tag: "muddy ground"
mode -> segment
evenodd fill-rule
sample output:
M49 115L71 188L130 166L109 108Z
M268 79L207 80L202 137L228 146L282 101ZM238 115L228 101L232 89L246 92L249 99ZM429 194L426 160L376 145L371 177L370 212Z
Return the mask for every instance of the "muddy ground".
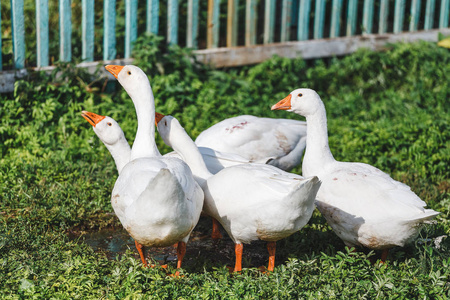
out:
M222 227L221 232L224 237L220 240L212 240L211 235L212 221L208 218L202 217L199 223L194 230L187 245L187 250L183 262L183 269L189 272L200 271L213 267L234 266L235 261L234 244ZM73 230L68 232L69 238L80 243L85 243L91 247L94 251L104 253L110 259L119 259L129 249L131 249L136 259L140 260L134 241L122 227L89 231ZM256 241L251 244L244 245L243 263L243 267L255 267L266 266L268 263L268 254L265 241ZM160 248L146 248L146 258L161 264L168 264L175 268L176 264L176 248L172 247ZM285 261L276 261L276 265Z

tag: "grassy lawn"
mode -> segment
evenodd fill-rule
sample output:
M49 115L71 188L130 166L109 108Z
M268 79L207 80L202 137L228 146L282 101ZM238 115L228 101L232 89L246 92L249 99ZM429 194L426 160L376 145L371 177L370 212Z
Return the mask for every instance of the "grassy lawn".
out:
M450 210L450 52L431 43L396 44L379 53L363 50L344 58L310 62L275 57L259 65L225 70L216 70L194 63L185 49L173 48L163 51L161 41L154 37L138 40L136 54L137 64L147 72L155 94L157 111L176 116L193 139L203 130L222 119L242 114L270 117L301 118L291 113L270 111L270 106L286 96L295 88L306 87L317 90L326 105L331 149L337 160L369 163L408 185L433 209L441 212L434 224L427 225L413 244L391 250L386 264L371 264L367 258L377 258L379 253L347 250L317 211L303 230L278 243L275 271L269 275L260 273L256 267L268 264L265 243L260 242L244 247L243 273L230 275L226 267L233 264L233 245L229 238L214 244L207 236L210 232L210 221L202 218L188 247L181 278L166 276L174 271L175 263L169 262L168 270L142 267L132 244L119 251L102 251L86 242L85 236L107 231L109 236L123 234L118 220L112 212L110 193L117 177L114 162L89 125L80 115L81 109L113 117L120 123L131 144L137 124L133 104L120 86L86 74L70 65L61 65L58 70L62 76L37 74L17 83L14 94L0 96L0 299L33 298L91 298L132 299L142 297L160 299L253 299L257 298L346 299L448 299L450 295ZM158 137L161 153L170 151ZM292 171L301 174L301 166ZM167 248L169 258L173 251Z

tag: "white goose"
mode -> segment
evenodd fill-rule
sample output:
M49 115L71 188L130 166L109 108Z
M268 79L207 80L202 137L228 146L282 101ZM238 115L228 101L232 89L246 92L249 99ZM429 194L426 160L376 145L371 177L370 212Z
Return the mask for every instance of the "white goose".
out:
M314 200L320 185L318 178L314 176L306 179L298 175L288 173L270 165L256 164L245 164L228 167L213 175L207 170L197 147L175 118L161 115L157 117L158 125L158 130L166 144L172 147L189 165L205 193L204 211L221 223L235 243L236 260L234 271L242 271L242 260L243 244L259 239L268 241L269 260L268 271L274 271L276 241L285 238L302 228L309 220L315 207Z
M111 201L115 212L124 227L136 241L136 245L144 265L147 264L142 246L164 247L178 243L177 252L178 263L176 268L180 268L186 249L186 245L191 232L198 221L203 204L203 191L195 181L187 164L176 158L166 158L161 156L154 141L155 119L154 99L148 79L142 70L134 66L118 66L110 65L105 68L114 75L130 96L134 103L138 120L138 127L135 140L131 152L131 161L123 167L113 189Z
M130 160L131 153L131 149L127 141L123 131L118 123L113 119L107 116L100 115L87 111L83 111L82 115L93 127L95 133L108 149L114 160L119 174L120 174L123 168Z
M210 148L222 152L236 154L251 162L265 163L273 165L288 172L301 162L303 152L306 146L306 122L302 121L283 119L262 118L249 115L243 115L235 117L226 119L212 126L201 133L195 141L197 146Z
M82 115L93 127L94 131L110 152L115 162L119 175L123 168L130 160L131 150L123 131L119 124L113 119L111 117L99 115L91 112L83 111ZM221 169L226 168L226 161L222 158L220 163L217 155L209 155L211 149L204 148L206 154L202 154L203 159L209 162L208 169L217 170L211 173L216 173ZM217 221L213 219L212 239L218 239L222 237ZM176 152L170 152L172 153L165 154L164 157L175 157L182 159ZM236 158L232 155L219 157L230 157L230 161L235 164L237 163ZM242 161L242 163L247 163L249 162ZM139 251L141 249L137 246Z
M431 209L425 209L426 203L419 198L408 186L393 179L389 175L370 165L361 163L341 162L335 160L329 148L328 142L326 113L324 105L318 94L314 91L309 89L297 89L292 92L284 99L272 106L272 110L287 110L306 117L308 127L306 152L303 161L302 170L304 176L318 176L323 183L317 195L316 205L334 231L344 242L349 247L362 246L372 249L383 249L381 260L384 262L388 253L388 249L397 246L403 246L414 239L418 234L421 224L435 217L439 213Z

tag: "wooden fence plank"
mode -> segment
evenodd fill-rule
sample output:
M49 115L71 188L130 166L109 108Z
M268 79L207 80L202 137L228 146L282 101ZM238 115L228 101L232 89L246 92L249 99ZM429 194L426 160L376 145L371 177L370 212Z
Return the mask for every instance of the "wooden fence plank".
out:
M366 0L364 1L363 18L363 33L372 33L373 18L374 10L374 4L373 0Z
M333 0L332 5L332 10L330 35L331 38L338 37L340 36L340 20L342 8L342 0Z
M173 45L178 44L178 23L179 18L178 16L179 4L178 0L169 0L168 2L168 6L167 13L168 11L167 30L167 39L169 44Z
M433 26L434 18L435 4L435 0L427 0L426 5L425 20L424 29L426 30L430 30Z
M94 0L82 0L82 60L90 62L94 60L94 10L95 12L94 4Z
M301 41L306 40L309 38L309 23L311 4L311 0L300 0L299 14L298 27L298 31L297 35L299 40Z
M411 14L409 27L409 31L417 31L418 29L418 25L420 14L421 0L412 0L411 5L411 10L410 14Z
M280 42L284 42L288 40L289 40L290 34L291 16L291 12L292 4L291 0L282 0L281 22Z
M325 0L316 0L315 14L314 25L314 37L315 39L319 39L323 37L324 25L325 19L324 21L325 9Z
M13 44L14 62L14 68L19 69L24 68L25 64L25 40L24 17L24 0L11 0L11 13L12 35Z
M72 57L71 48L71 33L72 29L71 16L71 5L70 7L71 1L69 0L59 0L59 14L60 36L60 61L66 62L70 62Z
M246 26L245 31L245 45L247 46L254 45L256 42L256 0L246 0L246 15L245 22Z
M386 33L387 29L387 24L389 12L389 1L387 0L381 0L380 3L380 11L379 24L379 28L378 32L379 34L383 34Z
M449 12L450 8L449 7L450 1L448 0L441 0L440 18L439 21L439 28L445 28L449 27Z
M403 23L405 7L405 0L397 0L395 1L394 20L394 25L393 32L395 33L399 33L403 31Z
M227 13L227 47L233 47L237 45L238 22L238 15L239 1L237 0L228 0Z
M109 0L104 2L104 26L103 49L103 60L111 60L115 58L116 54L116 39L115 30L116 20L115 22L116 16L116 0Z
M187 24L186 45L187 47L192 48L197 48L198 46L198 29L199 7L199 0L188 0Z
M158 34L159 28L159 0L147 0L146 19L146 32L149 33Z
M265 0L265 5L264 26L264 35L263 42L264 44L273 43L274 39L275 14L275 1L277 0Z
M196 50L194 53L198 60L204 63L211 64L217 67L231 67L259 63L276 55L289 58L296 58L300 56L305 59L313 59L323 57L337 56L346 55L354 52L360 48L366 48L374 50L382 50L386 49L386 44L400 42L412 42L420 40L435 42L437 41L439 32L443 34L450 34L450 28L427 31L407 32L396 34L390 33L382 35L371 34L346 37L342 37L331 39L322 39L303 41L291 41L283 43L278 43L266 45L256 45L249 47L240 47Z
M347 19L346 34L347 36L351 36L355 35L356 28L357 14L357 0L349 0L348 2Z
M208 0L208 8L207 31L207 48L218 48L219 26L220 0Z
M37 66L40 67L49 66L49 29L48 6L48 0L36 0L36 22L37 54Z
M125 0L126 7L125 16L125 53L124 57L127 58L131 57L131 55L133 44L137 37L137 0Z

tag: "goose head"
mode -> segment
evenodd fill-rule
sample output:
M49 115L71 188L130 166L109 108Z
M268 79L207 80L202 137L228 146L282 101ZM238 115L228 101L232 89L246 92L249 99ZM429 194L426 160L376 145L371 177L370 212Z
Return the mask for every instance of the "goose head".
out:
M313 90L304 88L300 88L293 91L286 97L271 107L272 110L285 110L294 112L305 117L315 114L316 112L324 107L323 103L318 94Z
M155 109L154 96L147 75L138 67L131 65L122 66L114 65L108 65L104 67L114 76L115 76L130 97L134 104L138 123L138 127L132 149L131 158L132 160L144 157L157 157L161 156L154 140L155 133L154 132L154 117Z
M120 141L125 139L124 133L118 123L113 119L107 116L100 115L87 111L83 111L81 115L93 126L93 129L96 134L105 145L111 145L111 146L116 144Z
M157 128L157 129L165 144L170 147L173 148L171 141L174 137L172 136L181 128L182 128L181 124L179 124L178 120L172 116L167 116L156 112L155 115L155 121ZM177 128L174 130L170 130L172 129L172 125Z
M150 94L151 92L151 88L147 76L139 67L132 65L121 66L117 65L108 65L104 67L108 71L115 77L124 88L128 94L132 99L139 99L141 95Z

